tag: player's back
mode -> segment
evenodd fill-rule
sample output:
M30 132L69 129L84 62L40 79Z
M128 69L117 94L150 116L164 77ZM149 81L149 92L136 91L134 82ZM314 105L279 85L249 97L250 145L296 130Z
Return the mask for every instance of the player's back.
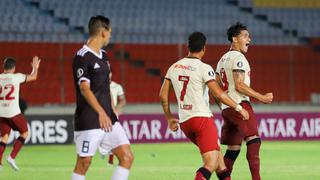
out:
M217 67L216 71L218 72L221 78L223 86L223 88L233 100L239 103L244 100L249 102L250 98L249 97L242 94L236 90L235 83L233 76L233 72L237 70L243 71L245 73L244 82L246 85L250 86L250 67L248 62L244 55L240 52L234 50L226 53L225 53L219 61ZM223 109L227 107L226 105L222 105Z
M26 75L19 73L3 73L1 74L0 75L0 117L4 117L9 118L21 113L19 106L19 95L20 83L24 82L26 79Z
M177 99L179 107L179 115L180 123L192 117L200 116L205 117L211 117L212 115L209 107L209 103L208 88L206 84L209 80L214 80L215 77L214 72L209 65L204 63L200 60L196 58L188 58L188 57L180 60L175 63L169 68L166 78L171 80Z

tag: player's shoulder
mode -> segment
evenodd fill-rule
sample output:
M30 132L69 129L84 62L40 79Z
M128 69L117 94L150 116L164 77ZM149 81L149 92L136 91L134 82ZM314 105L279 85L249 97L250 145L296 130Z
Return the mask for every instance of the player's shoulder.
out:
M111 81L110 86L116 88L116 87L120 87L122 86L118 83L114 81Z
M89 49L84 45L82 48L77 51L76 56L80 57L84 57L89 51Z
M238 51L232 50L234 51L229 51L228 54L229 52L229 57L230 55L232 59L239 59L246 60L246 58L244 54Z
M201 61L201 64L200 62L199 66L201 70L206 69L212 69L212 66L209 64L205 63Z

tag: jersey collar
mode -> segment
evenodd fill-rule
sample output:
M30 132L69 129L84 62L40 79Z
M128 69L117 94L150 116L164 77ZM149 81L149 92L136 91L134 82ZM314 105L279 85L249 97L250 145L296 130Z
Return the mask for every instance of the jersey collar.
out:
M82 47L86 49L100 59L102 59L103 55L102 56L102 51L100 48L100 50L99 54L98 54L91 49L86 45L82 45L84 46Z

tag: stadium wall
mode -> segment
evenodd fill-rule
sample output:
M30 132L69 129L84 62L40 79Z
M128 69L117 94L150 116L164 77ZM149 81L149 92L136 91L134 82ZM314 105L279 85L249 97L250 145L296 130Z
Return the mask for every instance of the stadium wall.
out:
M252 86L259 91L270 91L274 93L275 97L275 102L310 102L313 93L320 97L320 84L318 78L318 70L320 67L320 53L305 45L295 46L267 46L257 45L250 48L246 56L250 62L252 71L251 74L252 82ZM22 87L21 95L28 103L33 105L50 104L69 104L75 102L71 65L74 54L82 45L78 43L28 43L2 42L0 45L0 58L3 59L9 56L14 57L18 60L17 71L28 73L31 71L30 62L32 56L37 55L42 58L40 73L38 81ZM186 54L187 48L183 45L122 44L116 44L107 52L110 58L110 62L114 70L113 79L123 85L127 95L127 99L129 103L152 103L158 101L158 92L160 88L162 79L169 65ZM206 48L205 62L215 67L220 57L228 50L228 46L220 45L208 45ZM156 74L150 74L148 70L158 70ZM139 67L136 62L142 62ZM320 103L320 98L318 98L319 102L314 103Z

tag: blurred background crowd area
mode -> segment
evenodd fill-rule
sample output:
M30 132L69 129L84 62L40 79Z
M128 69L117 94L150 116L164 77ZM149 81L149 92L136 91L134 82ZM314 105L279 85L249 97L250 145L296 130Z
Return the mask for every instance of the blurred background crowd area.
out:
M76 51L83 45L88 37L87 22L92 15L103 15L111 18L112 28L112 35L111 44L106 48L113 71L113 80L123 85L128 103L155 103L159 101L158 95L163 78L167 70L172 63L185 56L187 52L186 44L188 35L195 31L202 31L207 37L206 55L203 60L215 68L219 59L229 48L226 31L229 26L239 21L248 27L252 41L246 56L250 63L252 71L251 76L252 87L260 92L273 92L275 97L275 103L293 104L297 103L308 104L320 104L320 82L318 78L320 66L320 0L315 0L173 0L67 0L0 0L0 58L13 57L17 59L17 71L27 73L31 71L30 61L35 54L42 58L38 82L22 85L21 96L31 105L42 105L49 104L66 105L75 103L74 87L71 64Z

